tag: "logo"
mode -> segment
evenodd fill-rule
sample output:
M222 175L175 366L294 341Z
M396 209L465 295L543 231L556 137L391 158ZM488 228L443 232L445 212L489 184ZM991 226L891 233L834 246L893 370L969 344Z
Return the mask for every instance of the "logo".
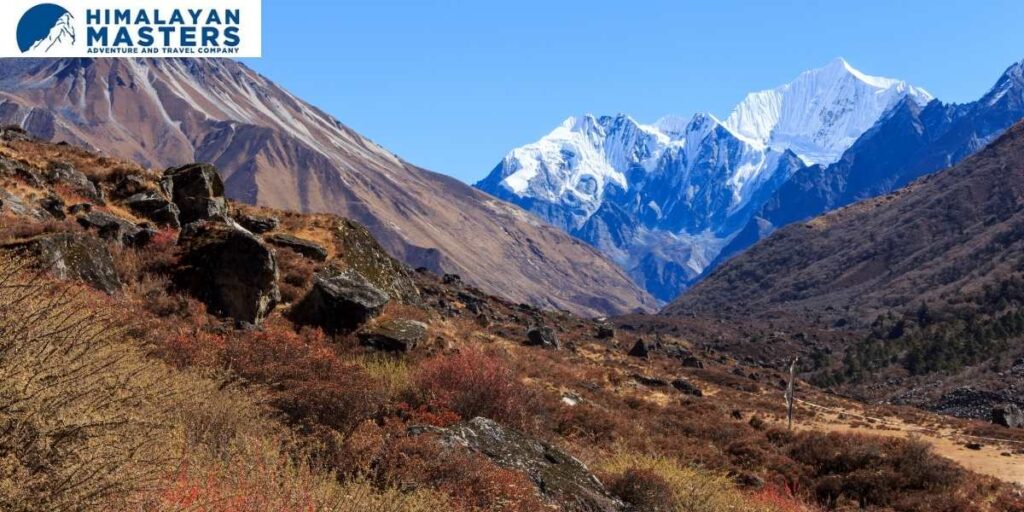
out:
M16 34L19 48L23 54L41 55L56 50L60 52L74 47L76 36L73 22L74 18L67 10L57 4L39 4L27 10L18 23Z
M13 57L85 58L92 57L222 57L241 58L260 57L262 52L262 0L0 0L0 58Z

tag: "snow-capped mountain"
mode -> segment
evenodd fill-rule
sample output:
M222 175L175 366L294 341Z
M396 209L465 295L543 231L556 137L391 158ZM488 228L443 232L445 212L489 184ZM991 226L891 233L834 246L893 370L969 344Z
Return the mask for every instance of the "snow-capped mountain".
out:
M905 99L923 105L933 99L926 91L898 80L868 76L839 58L823 67L800 74L792 83L748 95L723 122L708 112L690 118L666 117L652 124L642 124L625 115L596 117L591 115L574 116L537 142L512 150L477 187L525 208L602 250L630 272L634 279L661 300L670 301L708 266L781 185L805 165L833 163L890 108Z
M888 110L903 98L908 96L922 106L934 98L926 91L898 80L866 75L855 69L840 57L822 68L804 72L792 82L774 89L749 94L733 111L724 122L734 133L763 145L778 149L790 149L809 164L831 164Z
M59 18L46 37L34 43L27 53L31 55L43 55L53 50L69 47L74 44L76 36L72 20L74 20L70 13L65 13Z

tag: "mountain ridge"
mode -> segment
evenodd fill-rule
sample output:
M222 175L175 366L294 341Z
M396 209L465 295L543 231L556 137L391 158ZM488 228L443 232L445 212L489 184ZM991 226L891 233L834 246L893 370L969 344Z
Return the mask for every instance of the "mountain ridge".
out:
M655 303L620 270L593 249L509 206L454 180L411 165L236 61L225 60L150 59L59 59L0 63L0 122L20 125L39 137L84 145L153 166L166 167L192 161L209 161L221 169L230 196L251 203L306 212L329 212L353 218L368 226L389 251L412 266L425 266L435 271L461 274L467 281L513 300L592 315L651 309Z

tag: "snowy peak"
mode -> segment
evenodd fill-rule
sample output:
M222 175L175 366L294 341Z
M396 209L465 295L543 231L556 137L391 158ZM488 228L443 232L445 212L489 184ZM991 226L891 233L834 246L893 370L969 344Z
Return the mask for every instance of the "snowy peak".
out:
M76 37L71 14L65 13L59 18L46 37L34 43L27 53L34 55L42 55L54 50L59 51L73 45Z
M836 161L855 140L877 122L884 113L906 96L923 105L934 99L927 91L898 80L867 75L854 68L841 57L823 67L802 73L792 82L776 88L749 94L733 111L724 123L733 132L756 143L779 150L791 150L809 164L827 164Z
M1021 102L1020 98L1024 98L1024 60L1013 64L1005 71L992 89L985 95L981 101L985 104L991 106L995 104L1006 97L1015 97Z

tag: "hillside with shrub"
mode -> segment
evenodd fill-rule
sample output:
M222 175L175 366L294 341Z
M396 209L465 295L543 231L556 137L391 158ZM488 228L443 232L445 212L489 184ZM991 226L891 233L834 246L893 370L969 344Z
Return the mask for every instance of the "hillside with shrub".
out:
M13 128L0 132L0 466L0 509L14 511L427 511L814 511L818 510L1023 511L1021 489L996 475L973 472L937 452L929 441L867 424L842 423L807 406L796 409L794 430L785 428L784 374L768 368L746 365L682 333L651 336L601 320L495 299L459 278L406 267L389 256L364 227L351 220L250 207L227 201L216 170L198 163L156 171L64 144L40 142ZM886 412L964 436L982 425L895 408ZM863 407L797 382L801 399L838 411ZM994 445L987 453L1012 449Z

